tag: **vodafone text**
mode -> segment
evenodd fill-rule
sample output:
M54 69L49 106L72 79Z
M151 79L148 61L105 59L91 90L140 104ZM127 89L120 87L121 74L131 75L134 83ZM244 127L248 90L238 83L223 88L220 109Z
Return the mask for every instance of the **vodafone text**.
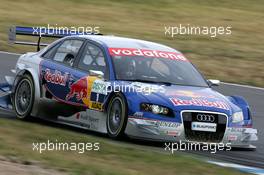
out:
M162 51L152 50L141 49L127 48L109 48L109 51L110 55L115 56L141 56L148 57L161 58L165 58L180 61L188 61L181 53L173 52Z

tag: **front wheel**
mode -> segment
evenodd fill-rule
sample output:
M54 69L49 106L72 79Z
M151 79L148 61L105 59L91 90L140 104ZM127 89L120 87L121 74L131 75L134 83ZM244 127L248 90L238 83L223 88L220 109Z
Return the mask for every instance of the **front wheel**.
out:
M107 111L107 131L109 136L113 138L119 138L123 136L124 136L124 132L126 127L127 121L127 104L125 98L122 94L119 93L112 97L112 98L110 101Z
M31 76L27 75L23 75L17 84L16 88L15 86L14 99L14 103L13 103L16 114L19 119L29 119L34 102L34 84L32 79Z

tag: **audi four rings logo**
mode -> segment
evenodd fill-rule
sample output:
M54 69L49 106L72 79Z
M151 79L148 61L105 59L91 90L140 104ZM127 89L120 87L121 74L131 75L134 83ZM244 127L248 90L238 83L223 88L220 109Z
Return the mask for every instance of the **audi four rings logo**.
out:
M207 114L197 114L197 119L198 121L209 122L214 122L215 120L215 116Z

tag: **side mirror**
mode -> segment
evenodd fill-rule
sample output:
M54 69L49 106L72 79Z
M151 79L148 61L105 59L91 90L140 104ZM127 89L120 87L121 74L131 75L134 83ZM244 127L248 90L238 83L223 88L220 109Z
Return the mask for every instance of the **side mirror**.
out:
M99 78L104 78L104 73L101 71L93 70L89 70L89 75L91 76L95 76Z
M220 80L214 80L211 79L207 80L207 81L210 87L213 86L219 86L220 84Z

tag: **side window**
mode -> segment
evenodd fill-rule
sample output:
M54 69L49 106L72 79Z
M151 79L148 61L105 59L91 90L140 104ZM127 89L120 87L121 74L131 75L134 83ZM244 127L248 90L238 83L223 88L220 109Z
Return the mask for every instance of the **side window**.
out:
M105 74L109 73L107 71L107 69L105 59L103 52L100 48L92 44L88 43L85 47L84 51L78 65L78 69L79 68L83 70L88 72L90 70L102 71Z
M46 53L41 56L48 59L52 59L54 54L54 53L60 45L60 43L57 43L56 45L49 49Z
M72 66L76 56L79 50L83 43L83 41L81 40L77 40L71 39L73 40L65 40L57 49L57 50L54 55L52 59L56 61L61 62L67 65Z

